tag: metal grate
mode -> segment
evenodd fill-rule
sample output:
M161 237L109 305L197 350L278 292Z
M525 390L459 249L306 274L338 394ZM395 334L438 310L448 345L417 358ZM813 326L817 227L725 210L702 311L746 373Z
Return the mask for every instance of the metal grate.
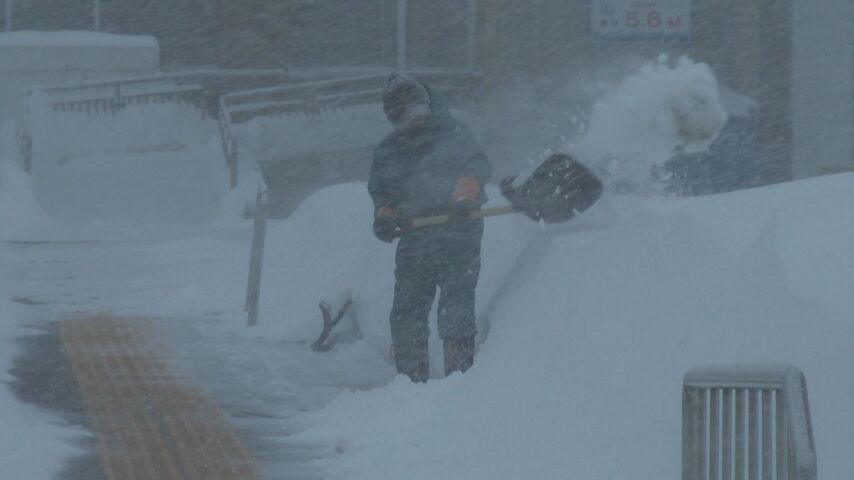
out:
M816 458L804 374L796 368L784 365L745 365L741 366L708 366L692 368L685 376L683 387L682 480L816 480Z

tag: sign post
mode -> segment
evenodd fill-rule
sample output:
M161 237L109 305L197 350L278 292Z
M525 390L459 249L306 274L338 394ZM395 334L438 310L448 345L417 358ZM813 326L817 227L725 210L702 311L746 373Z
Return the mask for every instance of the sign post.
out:
M253 234L250 261L249 276L246 295L245 306L245 310L247 313L247 326L256 326L258 322L258 313L260 296L261 276L266 230L266 224L267 194L266 187L262 185L259 189L256 198L256 203L254 215Z
M591 29L594 41L601 42L642 43L691 43L691 0L592 0Z
M398 68L398 69L402 71L406 69L406 38L407 34L406 30L407 10L407 0L398 0L397 5L398 20L397 25Z
M12 31L13 25L12 21L13 9L13 4L14 0L5 0L5 27L6 31Z

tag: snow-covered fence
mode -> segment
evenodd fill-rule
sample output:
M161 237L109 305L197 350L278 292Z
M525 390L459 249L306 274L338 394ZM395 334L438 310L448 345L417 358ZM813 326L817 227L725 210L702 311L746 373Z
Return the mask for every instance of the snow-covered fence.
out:
M379 103L389 73L381 73L307 82L243 91L225 95L220 98L220 131L224 156L230 172L231 189L237 185L237 170L239 151L239 144L234 126L262 116L279 116L295 114L314 115L327 111L353 106ZM481 79L478 74L467 72L416 72L406 72L429 85L433 90L442 94L451 106L476 106Z
M682 480L816 480L816 457L804 374L796 368L784 365L745 365L741 366L705 366L692 368L684 377L682 408Z
M205 70L199 71L77 83L73 84L30 89L27 93L22 127L20 131L19 145L27 171L31 170L33 145L33 129L32 98L38 96L53 112L78 112L90 115L115 114L129 107L156 104L170 103L189 106L199 110L203 117L218 116L218 100L222 95L236 91L286 83L289 77L285 70Z

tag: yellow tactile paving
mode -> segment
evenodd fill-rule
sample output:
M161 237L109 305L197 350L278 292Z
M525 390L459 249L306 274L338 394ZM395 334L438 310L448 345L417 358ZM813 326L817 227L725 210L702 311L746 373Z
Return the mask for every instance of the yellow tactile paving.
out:
M153 335L154 323L145 319L94 315L67 319L60 323L59 332L65 351L81 393L88 418L98 437L101 466L109 480L197 480L250 480L263 478L262 471L254 458L232 429L223 413L185 378L175 373L164 360Z

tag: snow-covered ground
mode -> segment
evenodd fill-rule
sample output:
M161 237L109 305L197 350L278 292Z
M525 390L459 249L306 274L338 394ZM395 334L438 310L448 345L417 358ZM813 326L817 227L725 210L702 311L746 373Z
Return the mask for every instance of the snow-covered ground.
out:
M340 396L331 407L307 416L304 440L327 444L331 457L321 463L339 478L598 478L679 478L681 376L694 365L713 363L787 362L802 368L808 377L820 471L829 478L842 478L854 467L847 452L854 443L854 412L848 400L854 389L845 372L852 359L851 289L854 284L854 222L846 218L847 203L852 201L854 174L691 200L623 198L609 206L619 212L606 220L606 204L558 232L547 232L492 309L490 334L469 373L417 387L400 378L384 389ZM486 265L497 259L484 254Z
M389 360L388 318L393 278L393 248L374 239L370 227L371 206L364 184L339 185L315 193L289 219L269 222L263 275L259 326L246 328L243 307L252 223L233 215L212 158L217 144L194 130L185 133L196 141L173 148L117 154L82 150L28 178L7 158L0 163L0 370L7 371L22 347L14 340L72 312L99 311L157 317L172 340L175 360L192 373L248 436L271 478L285 478L299 469L317 471L332 479L677 478L680 474L681 379L690 367L704 363L787 362L804 369L808 382L821 477L844 478L852 469L854 381L847 380L847 366L854 361L854 327L849 318L854 305L854 223L847 207L854 201L854 175L837 175L721 195L687 199L610 194L583 216L564 225L541 227L519 216L492 217L487 224L477 305L481 330L488 333L471 371L442 380L438 342L432 342L434 380L419 386L395 375ZM8 389L0 388L0 462L22 478L51 478L88 434L55 414L17 401ZM653 67L626 88L651 95L649 79L668 76L661 90L673 91L679 76L701 86L687 91L688 102L641 109L653 121L644 141L653 146L637 155L645 160L684 142L672 136L667 113L715 100L702 68L687 64L678 68ZM356 304L334 350L321 355L307 346L320 331L319 301L341 302L349 294ZM572 145L606 156L610 142L581 139ZM619 92L603 101L616 113L622 96ZM601 170L615 172L612 156ZM501 196L491 188L494 204Z

